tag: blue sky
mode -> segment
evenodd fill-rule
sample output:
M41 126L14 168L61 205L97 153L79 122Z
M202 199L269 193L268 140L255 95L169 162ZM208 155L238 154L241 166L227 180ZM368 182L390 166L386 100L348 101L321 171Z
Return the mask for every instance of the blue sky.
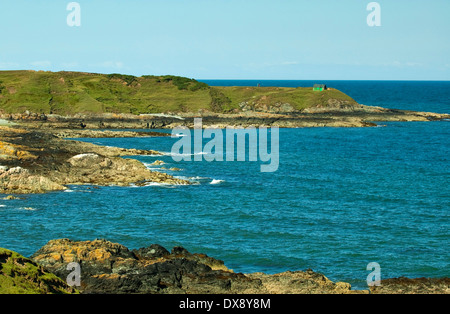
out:
M104 73L122 73L136 75L152 74L157 75L171 74L201 79L248 79L407 80L450 80L450 0L380 0L381 14L381 27L369 27L366 22L370 0L270 0L78 0L81 7L81 27L69 27L66 22L69 12L66 7L70 0L0 0L0 25L2 32L0 43L0 70L26 69L58 71L64 70Z

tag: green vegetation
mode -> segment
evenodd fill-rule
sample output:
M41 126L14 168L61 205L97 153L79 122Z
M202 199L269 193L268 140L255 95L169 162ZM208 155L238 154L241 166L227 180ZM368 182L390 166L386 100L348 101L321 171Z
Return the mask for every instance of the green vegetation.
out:
M68 286L64 281L53 274L44 271L44 269L32 261L15 252L0 248L0 294L61 294L74 293L76 291Z
M353 99L336 90L329 90L319 93L313 92L311 88L238 87L211 87L204 83L188 78L168 75L164 76L145 76L139 77L121 74L101 74L77 72L0 71L0 112L11 113L22 113L27 110L35 113L69 115L79 113L129 113L136 114L178 112L196 112L203 110L226 113L240 110L242 104L246 103L255 108L266 108L278 104L289 104L294 108L299 110L316 105L326 105L329 99L336 99L354 103Z
M110 79L116 79L121 80L127 83L127 85L131 85L133 82L137 81L135 76L130 75L126 75L114 73L115 74L110 74L106 76Z
M183 77L168 75L160 77L150 76L143 76L143 78L156 78L156 82L158 83L165 82L172 82L178 89L179 90L185 90L196 91L202 89L207 89L210 87L206 84L201 82L196 81L196 80Z

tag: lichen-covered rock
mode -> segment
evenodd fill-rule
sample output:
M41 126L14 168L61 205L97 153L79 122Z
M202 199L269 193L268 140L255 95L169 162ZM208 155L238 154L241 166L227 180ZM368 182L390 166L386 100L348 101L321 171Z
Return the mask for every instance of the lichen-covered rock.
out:
M77 293L77 290L67 285L66 282L59 278L55 275L46 271L43 267L15 252L0 248L0 294L68 294Z
M154 151L101 146L90 143L62 139L47 132L35 130L31 131L18 128L0 128L0 138L6 141L0 143L0 193L11 194L44 193L50 191L64 190L66 185L77 184L110 185L128 186L132 184L145 185L152 182L176 185L188 185L189 181L175 178L168 174L149 170L144 164L135 159L121 157L137 155L154 155L159 153ZM9 151L9 147L19 147L28 149L20 154ZM33 158L25 158L27 150L32 153ZM8 158L3 158L5 153L9 153Z
M338 294L361 293L368 293L368 291L352 291L350 283L338 282L336 284L323 275L310 270L306 271L290 271L272 275L268 275L263 273L255 273L246 275L251 278L260 279L266 290L265 293L274 294Z

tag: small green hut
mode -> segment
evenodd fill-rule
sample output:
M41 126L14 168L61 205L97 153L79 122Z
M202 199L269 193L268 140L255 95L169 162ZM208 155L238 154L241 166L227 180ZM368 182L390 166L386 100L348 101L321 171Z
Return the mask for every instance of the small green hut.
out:
M327 86L324 84L316 84L313 86L313 90L316 91L323 91L327 89Z

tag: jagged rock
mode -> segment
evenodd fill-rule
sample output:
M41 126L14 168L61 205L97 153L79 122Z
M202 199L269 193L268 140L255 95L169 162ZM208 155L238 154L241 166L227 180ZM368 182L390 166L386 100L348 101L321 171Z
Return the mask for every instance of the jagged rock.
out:
M288 272L276 275L268 275L260 273L250 274L235 273L224 265L223 261L217 260L204 254L193 254L184 248L179 246L172 249L171 253L160 245L154 244L146 248L131 251L124 246L104 240L84 241L78 242L65 239L51 241L31 256L34 261L59 276L64 278L68 273L65 266L71 262L78 262L81 267L81 285L80 290L84 293L150 293L169 294L176 293L205 294L227 294L308 293L359 293L352 290L348 283L333 283L324 276L311 271L301 272Z
M75 167L79 167L90 168L98 164L102 161L103 161L103 158L97 154L91 153L87 153L83 154L79 154L69 159L68 161L71 165Z
M168 251L163 247L157 244L153 244L148 247L144 248L141 248L137 250L133 250L133 253L140 258L155 258L162 257L170 255L170 252Z
M68 294L77 293L77 290L67 285L65 281L53 274L47 272L43 267L28 259L14 252L0 248L0 294Z
M0 173L0 193L15 194L42 193L52 191L65 190L63 189L67 189L62 185L53 181L48 178L43 176L35 175L31 174L29 170L19 167L14 167Z
M167 174L153 171L146 168L144 164L135 159L126 159L121 157L137 155L157 155L161 153L150 150L127 149L115 147L106 147L84 142L61 139L47 132L7 128L1 127L0 132L0 137L6 141L0 141L0 159L5 153L12 157L4 158L0 170L0 193L18 194L33 193L43 193L48 191L65 190L65 185L74 184L113 185L127 186L131 184L144 185L149 182L155 182L167 184L186 185L191 183L189 181L175 178ZM11 151L9 147L27 149L19 154L17 150Z
M21 199L17 197L12 195L8 195L8 196L3 198L3 200L12 200Z
M170 133L154 132L146 132L124 131L97 130L90 130L68 129L64 129L62 130L55 130L54 134L60 138L109 138L142 137L159 137L170 136Z

